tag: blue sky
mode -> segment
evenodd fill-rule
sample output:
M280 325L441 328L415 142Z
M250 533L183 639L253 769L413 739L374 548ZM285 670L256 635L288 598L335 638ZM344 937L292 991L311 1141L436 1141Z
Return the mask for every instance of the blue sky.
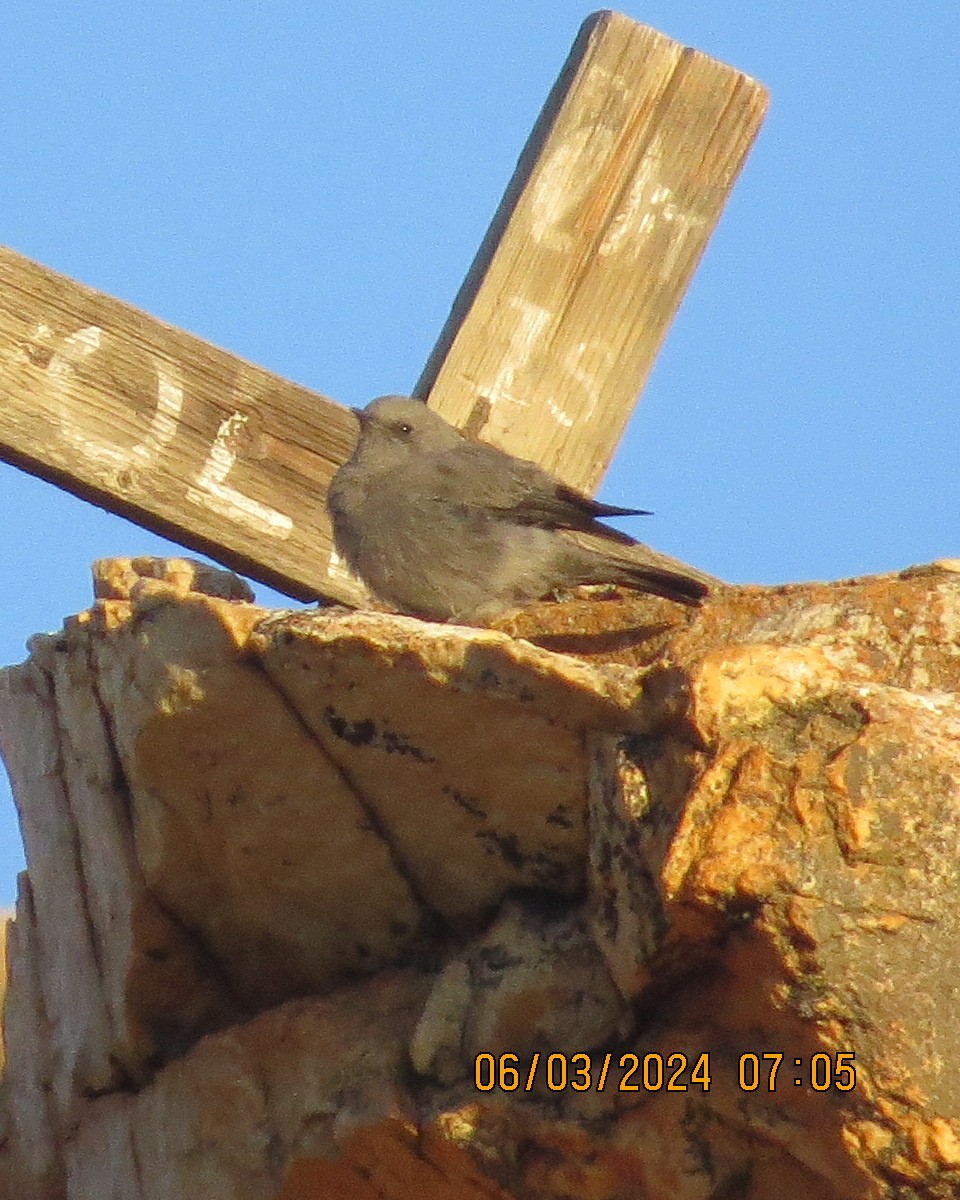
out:
M13 0L4 9L4 68L0 76L0 242L347 404L413 386L553 79L590 7L561 0L380 4L267 4L39 5ZM955 5L743 5L672 2L625 5L627 14L749 72L772 90L771 111L600 494L656 510L642 530L649 542L732 581L773 582L884 571L960 552L958 379L960 294L960 9ZM90 560L107 555L178 553L177 547L0 463L0 663L21 661L27 636L88 605ZM5 779L0 784L0 904L11 902L21 858L15 815ZM262 603L285 602L258 586Z

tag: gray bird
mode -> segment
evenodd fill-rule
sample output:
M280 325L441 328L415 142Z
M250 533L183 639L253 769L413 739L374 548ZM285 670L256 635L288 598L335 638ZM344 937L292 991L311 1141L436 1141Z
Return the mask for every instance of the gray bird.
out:
M481 622L506 610L580 584L619 584L692 606L705 596L715 580L600 523L598 518L648 513L599 503L568 486L538 466L483 443L471 441L422 402L403 396L384 396L355 411L360 423L360 437L352 456L334 475L327 498L337 552L378 598L400 612L441 621Z

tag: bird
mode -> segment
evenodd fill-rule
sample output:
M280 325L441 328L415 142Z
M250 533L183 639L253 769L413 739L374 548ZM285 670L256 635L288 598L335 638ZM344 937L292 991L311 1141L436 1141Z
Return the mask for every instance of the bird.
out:
M483 624L505 612L581 584L614 584L632 588L690 606L700 603L716 580L601 523L603 518L649 515L646 511L604 504L572 488L541 467L485 443L471 440L419 399L389 394L353 410L361 427L353 455L336 471L326 496L336 552L379 600L395 611L434 621Z

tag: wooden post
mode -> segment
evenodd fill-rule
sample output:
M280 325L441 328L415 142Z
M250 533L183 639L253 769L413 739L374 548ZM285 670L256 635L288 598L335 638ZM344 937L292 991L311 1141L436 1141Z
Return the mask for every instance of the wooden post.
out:
M326 594L349 601L360 594L348 579L325 586L331 539L323 501L332 474L353 448L355 418L342 406L0 247L0 456L28 471L300 599Z
M657 353L766 112L768 94L756 81L621 15L605 11L588 18L549 97L417 388L447 419L520 456L536 461L575 487L591 494L604 474Z
M657 349L763 117L767 97L756 81L616 14L599 13L584 23L417 388L449 419L521 456L537 460L576 486L592 491L605 469ZM329 479L353 446L354 419L335 403L8 251L0 249L0 457L301 600L325 596L350 603L362 602L362 588L335 562L323 500Z

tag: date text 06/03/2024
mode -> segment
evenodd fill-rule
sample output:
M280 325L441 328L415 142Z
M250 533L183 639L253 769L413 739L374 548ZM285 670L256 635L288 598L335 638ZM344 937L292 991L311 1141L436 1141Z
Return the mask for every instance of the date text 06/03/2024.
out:
M523 1058L515 1054L479 1053L474 1060L475 1084L478 1091L531 1091L536 1084L553 1092L572 1091L668 1092L709 1091L715 1077L709 1052L692 1055L678 1051L672 1054L598 1053L533 1053ZM723 1070L736 1071L735 1083L745 1092L807 1087L817 1092L849 1092L857 1085L854 1052L819 1053L792 1058L781 1052L741 1053L736 1061L724 1055Z

